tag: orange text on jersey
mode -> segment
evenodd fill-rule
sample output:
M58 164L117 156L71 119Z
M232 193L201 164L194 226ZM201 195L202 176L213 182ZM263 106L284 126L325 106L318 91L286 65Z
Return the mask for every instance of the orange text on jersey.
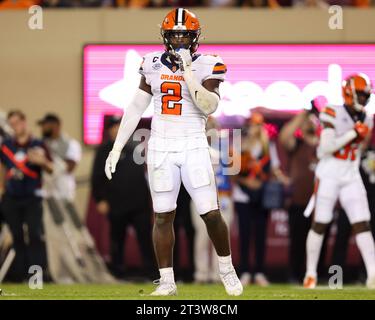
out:
M184 81L184 79L182 75L173 75L161 74L161 75L160 79L163 80L182 81Z

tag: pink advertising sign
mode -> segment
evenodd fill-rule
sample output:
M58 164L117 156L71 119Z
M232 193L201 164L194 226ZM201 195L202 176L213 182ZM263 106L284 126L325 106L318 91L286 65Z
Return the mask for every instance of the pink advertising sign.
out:
M215 116L248 115L253 107L264 107L276 110L298 110L310 107L310 101L317 96L325 96L329 103L342 104L341 93L341 81L348 75L357 72L362 72L368 75L373 82L375 81L375 44L264 44L260 45L203 45L198 49L202 53L219 54L226 64L228 69L226 81L222 84L220 89L222 99ZM97 144L101 142L103 118L106 114L121 114L123 109L129 102L135 90L138 86L140 77L138 70L143 55L150 52L164 50L161 45L93 45L85 45L83 52L83 123L84 143L89 144ZM375 100L373 96L368 108L375 113ZM149 118L152 114L152 109L151 104L144 116Z

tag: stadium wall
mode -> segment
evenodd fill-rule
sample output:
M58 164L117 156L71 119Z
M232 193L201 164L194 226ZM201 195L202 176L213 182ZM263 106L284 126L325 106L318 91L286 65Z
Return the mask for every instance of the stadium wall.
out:
M166 12L166 9L130 9L126 10L110 9L65 9L51 10L44 9L43 14L43 30L32 30L27 26L31 15L26 11L0 11L0 109L7 111L13 108L19 108L25 110L33 130L38 133L35 121L49 111L57 112L63 118L65 131L81 141L82 135L82 46L87 43L160 43L158 26ZM375 9L344 9L343 30L331 30L328 26L330 15L328 10L316 9L282 9L278 10L248 9L206 9L194 9L202 23L204 42L213 43L330 43L375 42ZM87 178L90 172L93 153L92 148L85 148L83 160L78 169L78 177ZM81 212L85 213L89 189L87 183L83 183L78 190L77 204Z

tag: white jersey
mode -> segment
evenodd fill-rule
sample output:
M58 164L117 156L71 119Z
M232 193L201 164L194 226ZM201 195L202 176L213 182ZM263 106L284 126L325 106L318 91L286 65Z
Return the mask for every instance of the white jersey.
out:
M139 71L145 78L147 84L151 86L154 103L154 114L151 126L151 136L149 142L149 149L161 151L180 151L200 147L208 147L208 144L205 132L207 117L194 103L179 67L171 63L168 52L154 52L144 56L142 64ZM199 83L203 83L205 80L212 79L224 80L226 68L221 58L217 56L194 54L191 68L196 79Z
M323 156L319 146L317 150L318 158L320 159L316 169L316 176L320 179L327 177L328 178L339 179L342 181L348 181L356 178L360 178L359 167L361 154L360 153L360 144L354 140L350 142L339 150L333 154ZM341 136L354 128L355 122L344 106L337 106L329 105L323 109L319 116L321 121L331 124L334 128L337 137ZM367 113L363 121L371 130L373 126L373 122L371 117Z

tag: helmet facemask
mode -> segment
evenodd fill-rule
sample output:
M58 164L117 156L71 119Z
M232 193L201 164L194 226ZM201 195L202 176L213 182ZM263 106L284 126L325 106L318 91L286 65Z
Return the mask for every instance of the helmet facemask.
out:
M352 89L353 95L353 108L358 112L362 112L367 104L368 104L371 94L369 92L362 90L355 90L354 81L353 79L352 79L350 84Z
M181 48L186 49L190 51L192 55L197 50L199 45L198 42L200 34L200 30L193 30L195 31L189 30L162 30L161 32L166 50L171 53L174 54L176 50Z

